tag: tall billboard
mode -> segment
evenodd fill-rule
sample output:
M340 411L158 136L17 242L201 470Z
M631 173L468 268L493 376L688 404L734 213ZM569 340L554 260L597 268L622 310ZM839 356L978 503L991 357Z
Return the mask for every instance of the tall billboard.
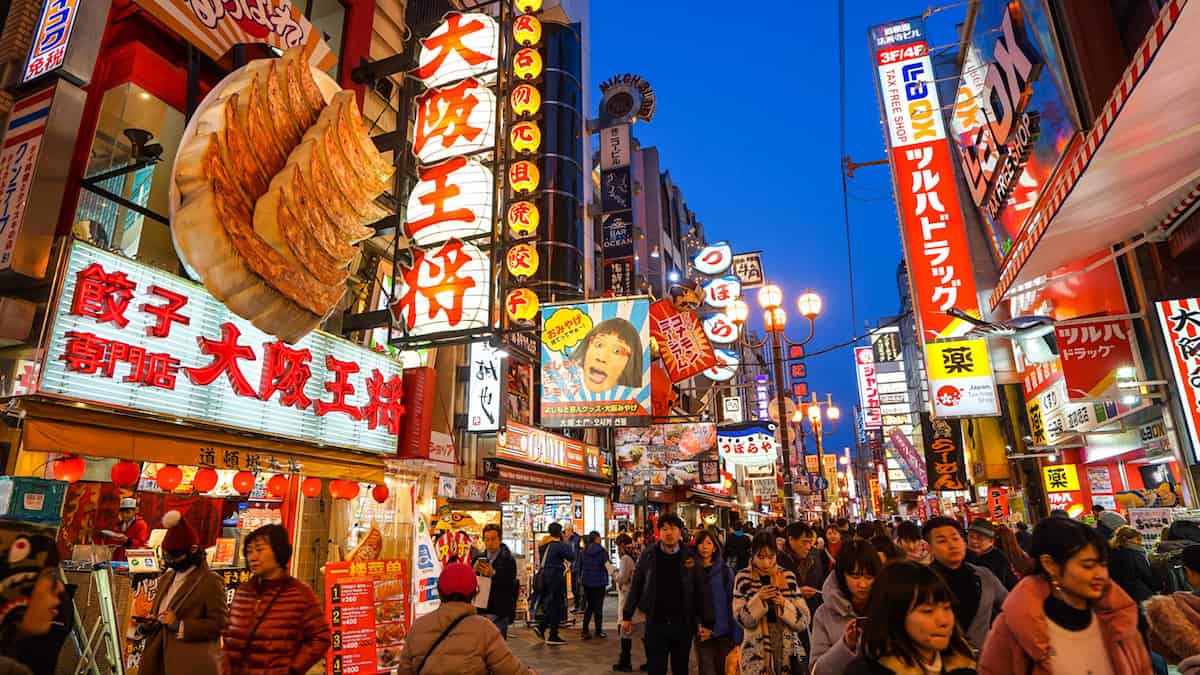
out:
M644 298L619 299L543 306L542 314L541 351L542 385L541 416L545 427L616 427L649 425L651 415L649 299Z
M908 269L923 340L962 336L972 325L945 313L953 307L979 317L980 311L968 244L955 182L950 146L945 133L923 21L920 16L873 27L868 31L877 72L884 120Z

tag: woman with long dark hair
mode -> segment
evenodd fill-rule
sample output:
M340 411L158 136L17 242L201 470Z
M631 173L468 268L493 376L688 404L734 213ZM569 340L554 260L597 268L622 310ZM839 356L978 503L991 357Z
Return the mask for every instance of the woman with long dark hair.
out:
M807 629L810 617L809 610L793 573L778 566L774 532L765 531L755 535L751 544L751 565L737 573L734 584L733 614L744 629L740 662L740 675L802 675L804 651L798 633Z
M693 546L700 560L705 578L709 585L714 611L714 626L707 638L701 635L696 643L696 649L699 675L722 675L725 671L725 661L733 647L741 642L742 632L733 615L733 597L734 575L730 567L723 562L723 550L715 534L710 529L700 529L695 536Z
M996 546L1004 555L1018 578L1023 577L1031 572L1033 568L1033 562L1021 546L1014 531L1006 525L1000 524L995 526L995 535Z
M822 590L823 602L813 618L811 632L810 670L815 675L836 675L842 673L856 653L863 627L855 618L865 616L872 587L883 565L878 552L873 545L864 540L854 539L843 544L838 553L834 572L826 577Z
M1062 675L1068 673L1090 673L1120 675L1143 675L1153 672L1150 657L1138 629L1138 608L1130 596L1108 577L1108 544L1099 533L1079 522L1062 518L1047 518L1034 528L1032 550L1036 567L1008 595L984 645L979 662L980 674Z
M850 662L844 671L848 675L972 675L976 674L970 646L955 620L951 591L941 577L929 567L910 561L900 561L885 565L872 586L857 657Z

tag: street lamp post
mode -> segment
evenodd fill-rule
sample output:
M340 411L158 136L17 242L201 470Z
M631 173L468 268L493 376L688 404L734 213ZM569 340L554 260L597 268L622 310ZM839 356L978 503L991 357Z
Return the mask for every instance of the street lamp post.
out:
M783 345L798 346L805 345L813 339L815 331L815 320L821 312L822 306L821 298L809 289L796 300L799 313L808 321L809 329L807 338L795 343L784 335L787 318L783 307L783 291L776 284L766 284L758 291L758 301L764 311L764 325L767 336L756 344L745 340L744 335L739 339L741 344L752 349L760 349L770 339L774 364L773 373L783 465L784 481L785 510L789 519L795 517L794 487L790 453L790 442L784 390ZM728 315L739 327L748 319L749 309L744 301L738 300L730 307Z
M816 443L818 474L824 482L825 476L823 457L823 425L822 418L827 417L834 425L840 417L840 409L831 401L831 394L827 394L825 401L818 401L815 391L808 408L809 421L813 428ZM826 499L826 487L820 489L822 503L824 504ZM826 408L823 415L821 407Z

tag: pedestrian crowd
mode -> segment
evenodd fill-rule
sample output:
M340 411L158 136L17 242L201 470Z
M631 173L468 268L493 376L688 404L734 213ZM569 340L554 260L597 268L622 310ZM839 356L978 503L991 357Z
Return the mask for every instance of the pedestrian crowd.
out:
M968 526L940 515L923 522L772 522L753 529L736 523L726 531L689 530L676 514L663 514L643 532L622 532L616 539L616 566L597 531L581 536L555 522L537 548L538 569L529 592L534 632L549 647L565 644L562 628L572 610L582 614L581 640L605 639L604 608L609 590L616 589L619 650L613 672L635 672L635 650L646 657L638 669L656 675L687 675L694 659L699 675L970 675L1155 675L1200 673L1200 526L1181 520L1162 531L1162 540L1148 552L1139 533L1117 513L1098 510L1095 528L1058 512L1031 527L977 520ZM227 604L222 580L207 568L196 531L174 511L163 519L167 532L160 545L164 569L149 617L137 621L135 635L145 642L139 672L196 675L291 675L309 672L326 654L332 637L313 590L287 572L292 552L285 528L269 524L246 536L242 549L252 575ZM396 666L399 673L525 675L534 672L510 650L507 640L521 594L516 561L495 524L483 531L484 550L445 565L437 584L441 606L413 622ZM0 675L48 675L70 629L71 590L63 585L55 543L44 535L11 537L0 559Z

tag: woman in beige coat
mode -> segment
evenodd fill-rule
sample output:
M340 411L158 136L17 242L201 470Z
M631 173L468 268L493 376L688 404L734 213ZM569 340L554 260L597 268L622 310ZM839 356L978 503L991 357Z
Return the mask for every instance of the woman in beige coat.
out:
M139 627L146 637L139 672L144 675L217 675L220 671L220 635L226 624L227 608L224 581L206 567L204 551L194 530L175 510L164 515L163 523L169 529L161 545L163 562L167 570L159 579L151 614L154 620Z
M477 614L472 603L478 589L474 571L464 563L451 563L446 566L439 578L438 587L441 605L437 610L416 620L412 625L400 656L399 671L402 675L535 675L509 649L499 631L490 620Z

